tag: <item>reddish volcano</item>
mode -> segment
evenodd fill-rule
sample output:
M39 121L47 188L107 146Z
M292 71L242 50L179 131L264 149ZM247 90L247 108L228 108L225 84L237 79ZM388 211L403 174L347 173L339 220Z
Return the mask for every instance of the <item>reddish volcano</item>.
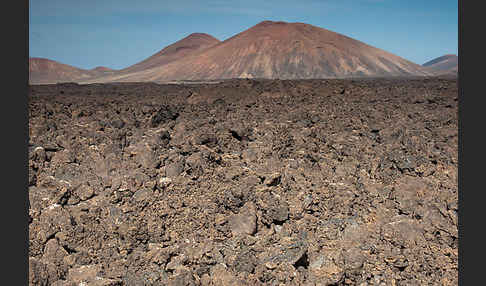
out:
M247 77L252 78L279 78L284 79L341 77L360 76L395 76L426 75L430 74L421 66L382 50L375 48L353 39L331 31L304 23L293 23L264 21L247 30L209 48L166 64L148 69L140 70L122 78L116 77L100 79L102 81L150 81L214 79Z
M99 68L88 71L44 59L31 59L30 78L31 82L41 83L65 81L74 81L82 83L101 82L132 82L186 80L201 80L235 78L269 78L292 79L319 78L336 78L370 76L417 76L434 75L435 71L416 64L390 53L337 33L304 23L295 23L264 21L222 42L210 35L201 33L194 33L179 41L166 47L145 60L118 71Z
M148 58L121 71L122 73L129 72L135 72L145 70L156 67L159 67L187 56L201 51L220 42L219 40L208 34L202 33L194 33L164 48L160 51Z

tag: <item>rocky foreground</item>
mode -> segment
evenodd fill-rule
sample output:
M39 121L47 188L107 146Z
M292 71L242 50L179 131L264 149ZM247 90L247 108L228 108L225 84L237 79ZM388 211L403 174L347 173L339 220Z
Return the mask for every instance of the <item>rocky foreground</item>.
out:
M436 285L456 285L458 281L457 171L458 125L457 118L458 102L457 79L424 79L302 80L232 80L214 84L68 84L29 86L29 285Z

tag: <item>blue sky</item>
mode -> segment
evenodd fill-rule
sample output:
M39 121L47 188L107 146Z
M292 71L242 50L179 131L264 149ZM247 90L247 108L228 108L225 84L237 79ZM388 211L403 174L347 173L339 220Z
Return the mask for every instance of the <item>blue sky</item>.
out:
M135 1L131 0L29 0L29 56L34 57L44 57L81 68L89 69L99 66L121 69L136 63L194 32L208 33L220 40L224 40L264 20L299 22L315 25L348 36L397 55L418 64L422 64L434 58L447 54L458 54L458 2L446 0L312 0L252 0L238 1L209 0L205 1L189 0L166 1L146 0Z

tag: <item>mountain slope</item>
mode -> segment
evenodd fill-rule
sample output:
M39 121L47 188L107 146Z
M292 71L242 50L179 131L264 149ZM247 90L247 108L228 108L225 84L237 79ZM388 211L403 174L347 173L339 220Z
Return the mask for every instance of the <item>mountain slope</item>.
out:
M154 68L160 68L165 65L191 55L196 54L221 42L211 35L203 33L193 33L188 36L164 48L155 54L140 62L111 74L106 74L86 82L101 82L124 81L130 81L133 74Z
M114 70L107 67L102 66L98 66L98 67L91 69L91 71L102 72L100 73L109 72L113 72Z
M29 58L29 82L32 84L43 84L75 81L88 78L99 74L92 71L82 69L78 68L55 61L43 58Z
M450 54L449 55L445 55L434 59L423 64L424 67L430 71L436 74L457 74L458 70L458 58L456 55Z
M116 71L109 68L100 66L90 70L82 69L45 58L39 58L33 57L29 59L29 84L52 84L64 82L78 82L84 80L114 74Z
M148 58L140 62L120 71L121 72L134 72L162 66L169 63L205 49L214 45L220 42L219 40L208 34L202 33L193 33L188 36L164 48L160 51Z
M343 35L318 27L302 23L293 23L264 21L236 35L205 50L161 66L134 72L121 78L106 78L101 81L156 81L237 78L241 77L294 79L295 78L319 78L361 76L392 76L429 75L430 73L421 66L389 53Z

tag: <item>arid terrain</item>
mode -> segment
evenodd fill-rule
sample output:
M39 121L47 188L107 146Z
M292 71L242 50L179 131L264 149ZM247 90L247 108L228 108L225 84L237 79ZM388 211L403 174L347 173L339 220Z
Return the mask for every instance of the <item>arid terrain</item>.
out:
M164 48L160 51L146 59L140 62L121 70L117 74L117 76L126 75L139 72L144 70L162 66L180 59L187 56L197 53L213 46L220 42L219 40L208 34L200 33L193 33L177 42Z
M49 84L61 82L65 82L80 81L84 79L93 78L110 75L115 71L109 68L100 66L89 70L79 68L48 59L42 58L29 58L29 82L33 84Z
M105 82L126 82L184 80L197 80L241 78L294 79L327 78L358 76L396 76L427 75L431 74L423 67L392 54L345 36L322 28L303 23L293 23L269 21L264 21L224 41L212 45L197 52L193 52L176 60L140 70L79 81L84 83Z
M428 78L284 80L237 79L211 83L174 84L137 83L33 85L29 87L29 285L405 285L458 285L457 171L458 167L458 102L457 79Z
M151 82L164 83L177 80L210 80L242 78L289 79L309 79L363 77L418 76L431 76L436 75L435 69L421 66L391 53L338 33L320 27L298 22L292 23L280 21L263 21L223 41L205 33L194 33L162 49L158 52L140 62L119 70L107 70L102 72L98 69L85 70L59 63L54 61L41 65L38 58L30 58L29 84L61 83L66 82L90 83L141 82ZM49 61L42 58L43 62Z
M458 71L458 58L457 56L452 54L448 54L434 59L423 64L424 67L431 72L432 72L436 75L456 75L457 77Z

